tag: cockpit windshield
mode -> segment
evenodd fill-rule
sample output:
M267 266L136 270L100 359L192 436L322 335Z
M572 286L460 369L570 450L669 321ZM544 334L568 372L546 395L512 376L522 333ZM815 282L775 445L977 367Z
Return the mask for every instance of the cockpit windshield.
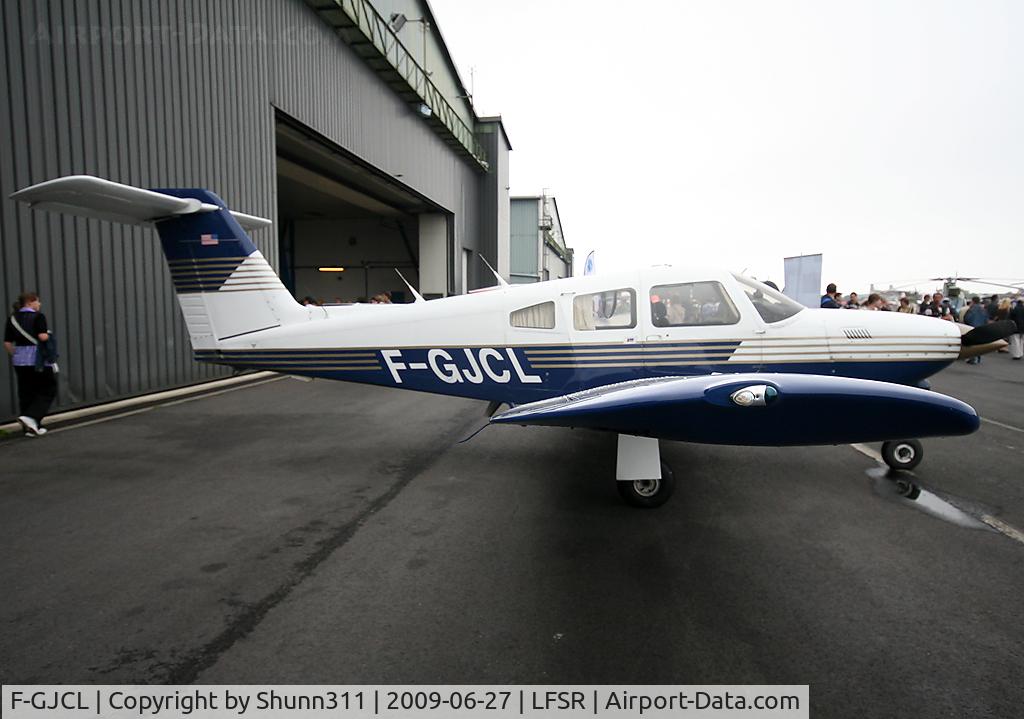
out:
M734 275L762 319L767 323L774 323L790 318L805 308L800 304L768 286L760 282L744 276Z

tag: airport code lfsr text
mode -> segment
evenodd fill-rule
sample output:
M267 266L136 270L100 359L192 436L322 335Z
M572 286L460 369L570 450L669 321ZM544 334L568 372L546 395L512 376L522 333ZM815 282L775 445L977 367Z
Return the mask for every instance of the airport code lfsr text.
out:
M745 716L808 717L808 690L807 686L781 687L679 687L500 687L444 686L422 687L322 686L264 686L155 688L143 686L74 687L4 687L4 717L164 717L283 717L345 716L354 719L364 717L469 716L546 716L659 717L729 717L743 711Z

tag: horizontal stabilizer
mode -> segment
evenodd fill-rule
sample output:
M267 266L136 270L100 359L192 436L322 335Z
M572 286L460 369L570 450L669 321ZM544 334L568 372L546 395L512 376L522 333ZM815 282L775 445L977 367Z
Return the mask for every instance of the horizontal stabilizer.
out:
M195 213L213 212L221 209L215 205L192 198L175 197L159 192L140 188L86 175L73 175L43 182L13 193L10 198L28 203L31 207L91 218L135 225L149 224L161 219ZM268 220L239 212L229 211L246 231L257 229L273 224Z
M518 406L492 417L494 423L582 427L664 439L715 444L778 446L833 444L969 434L978 428L980 421L974 409L960 401L938 393L907 386L869 380L819 375L762 373L645 379L602 387Z

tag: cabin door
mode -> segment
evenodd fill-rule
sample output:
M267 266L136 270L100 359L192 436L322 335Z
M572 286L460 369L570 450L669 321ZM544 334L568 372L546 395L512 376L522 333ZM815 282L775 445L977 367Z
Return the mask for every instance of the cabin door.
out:
M744 369L760 368L761 352L741 351L742 337L741 317L735 304L722 284L717 281L698 281L694 282L657 284L647 288L644 305L644 369L649 376L684 376L736 371L731 365L749 354Z

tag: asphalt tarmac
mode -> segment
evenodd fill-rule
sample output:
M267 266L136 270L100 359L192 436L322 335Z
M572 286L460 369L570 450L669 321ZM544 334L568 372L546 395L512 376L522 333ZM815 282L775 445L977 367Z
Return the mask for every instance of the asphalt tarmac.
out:
M1013 534L1024 527L1024 363L990 354L980 366L955 365L933 379L934 388L973 403L987 421L970 437L925 440L925 461L901 484L883 476L866 447L742 448L662 443L663 457L674 467L678 485L672 501L656 511L623 506L613 485L615 437L568 429L489 427L467 443L458 442L484 424L483 403L355 385L281 379L54 431L45 438L0 440L0 622L0 679L4 683L271 683L810 684L812 717L1015 717L1024 712L1024 537Z

